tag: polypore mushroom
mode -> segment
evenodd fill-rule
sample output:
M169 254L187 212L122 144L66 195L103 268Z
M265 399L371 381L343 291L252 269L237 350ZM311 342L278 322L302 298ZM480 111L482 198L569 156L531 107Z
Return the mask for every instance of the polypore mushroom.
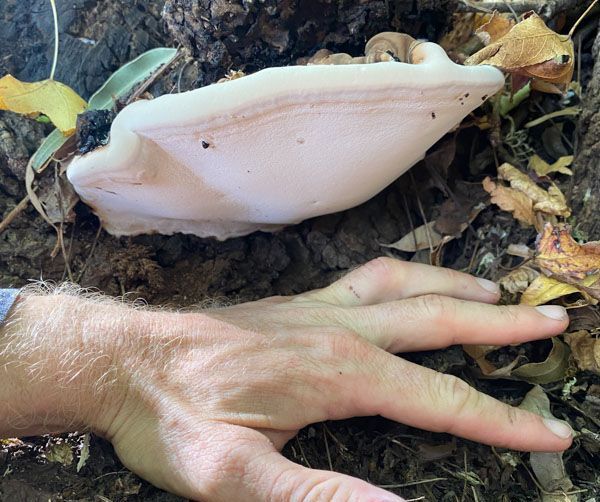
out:
M343 210L360 204L375 195L423 157L425 151L504 84L502 72L489 66L465 67L454 64L437 44L408 42L402 35L385 33L367 44L367 58L386 62L333 65L314 64L264 69L254 74L187 92L133 103L121 110L112 125L109 144L73 159L66 174L83 200L93 208L108 232L118 235L181 232L224 239L260 230L269 231L319 215ZM412 64L396 61L411 55Z

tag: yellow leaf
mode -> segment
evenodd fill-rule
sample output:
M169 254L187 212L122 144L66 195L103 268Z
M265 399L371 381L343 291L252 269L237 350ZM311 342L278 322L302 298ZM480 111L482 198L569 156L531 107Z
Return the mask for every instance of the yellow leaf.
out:
M564 226L553 226L548 223L538 239L536 250L536 262L544 271L559 277L566 277L580 280L600 272L600 243L591 243L580 245L573 239L568 228Z
M8 110L29 116L46 115L63 134L68 135L72 134L75 129L77 115L85 110L87 103L69 87L54 80L47 80L31 83L21 82L9 74L0 79L0 110Z
M535 153L529 160L529 168L534 170L538 176L545 176L553 172L557 172L571 176L573 173L568 167L573 162L574 156L572 155L560 157L557 161L550 165Z
M523 293L520 302L520 304L532 306L542 305L554 299L571 294L579 292L579 291L575 286L561 282L555 279L540 274Z
M519 191L493 182L488 176L483 180L483 187L491 196L491 201L502 209L511 212L513 216L527 226L531 226L535 225L535 215L533 211L533 204L530 198L526 195Z
M572 237L569 230L566 226L553 226L547 223L537 241L535 263L543 272L562 282L575 286L587 299L593 303L600 299L600 242L591 242L581 245L576 242Z
M499 68L504 71L529 78L537 79L541 81L565 88L572 79L574 68L574 48L572 40L569 36L560 35L549 29L541 18L536 13L530 13L527 17L494 42L490 36L491 43L465 61L466 65L488 64ZM550 86L540 86L545 90L550 90Z

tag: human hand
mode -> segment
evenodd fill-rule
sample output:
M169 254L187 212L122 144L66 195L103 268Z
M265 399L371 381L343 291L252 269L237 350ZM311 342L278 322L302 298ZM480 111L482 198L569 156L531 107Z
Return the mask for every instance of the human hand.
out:
M286 459L277 451L305 425L319 421L378 414L403 423L433 431L446 432L488 444L532 451L559 451L571 445L569 427L504 404L471 388L462 380L412 364L390 353L435 349L458 343L503 345L543 338L562 332L569 321L562 307L493 306L500 296L494 285L454 271L380 258L356 270L328 288L292 297L280 297L192 314L140 312L139 333L114 357L119 375L93 425L112 442L124 465L157 486L190 498L211 501L365 501L402 500L396 496L358 479L328 471L309 470Z

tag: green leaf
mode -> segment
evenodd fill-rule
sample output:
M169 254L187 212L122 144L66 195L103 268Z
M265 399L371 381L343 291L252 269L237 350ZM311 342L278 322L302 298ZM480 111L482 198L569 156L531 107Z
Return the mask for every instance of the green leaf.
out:
M34 171L39 171L54 154L58 149L62 147L69 138L69 136L63 135L59 129L55 129L44 139L40 146L33 155L31 159L31 164Z
M169 48L156 48L146 52L124 65L111 75L99 89L93 94L88 103L88 109L111 109L117 100L129 94L134 87L149 78L159 67L172 61L177 53L177 49ZM46 137L36 152L32 155L31 164L34 171L39 171L67 140L69 136L65 136L56 128L50 135Z
M112 74L106 81L91 97L88 104L88 109L108 109L112 108L117 100L122 98L130 93L135 86L143 82L149 77L161 66L170 63L175 57L177 53L177 49L171 48L156 48L146 52L124 65Z

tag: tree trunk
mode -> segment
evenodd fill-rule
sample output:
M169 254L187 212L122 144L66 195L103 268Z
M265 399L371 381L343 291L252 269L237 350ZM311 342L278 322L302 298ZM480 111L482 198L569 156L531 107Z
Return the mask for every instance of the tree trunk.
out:
M574 167L574 174L572 186L572 195L574 214L576 215L575 228L585 237L591 240L596 240L600 238L600 178L599 174L600 162L600 31L596 38L592 52L595 62L592 77L586 89L581 107L582 111L580 122L580 136L578 152Z

